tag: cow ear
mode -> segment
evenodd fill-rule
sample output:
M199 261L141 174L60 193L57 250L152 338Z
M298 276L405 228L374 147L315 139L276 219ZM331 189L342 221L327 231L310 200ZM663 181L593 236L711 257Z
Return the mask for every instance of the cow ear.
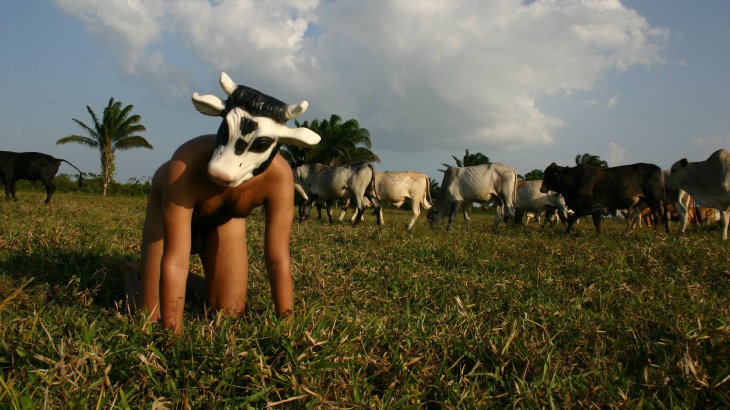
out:
M218 97L213 95L200 95L197 93L192 94L192 101L196 109L201 113L205 115L214 116L221 116L225 109L225 102Z
M304 127L295 128L281 127L285 130L279 136L278 141L281 143L293 145L302 148L310 148L320 142L321 138L316 132Z
M686 167L688 164L688 162L686 158L682 158L680 161L680 165L683 167Z

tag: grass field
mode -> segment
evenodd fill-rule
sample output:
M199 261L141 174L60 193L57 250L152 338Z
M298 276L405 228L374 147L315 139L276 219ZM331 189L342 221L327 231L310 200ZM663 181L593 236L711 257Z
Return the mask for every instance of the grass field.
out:
M490 230L492 216L476 211L469 234L459 219L451 232L429 230L423 214L412 231L405 231L408 212L387 211L385 228L377 229L371 216L359 227L313 221L294 225L292 247L296 307L294 322L285 326L275 318L263 264L261 218L254 215L248 222L251 268L248 306L241 319L206 311L200 301L189 300L182 337L172 339L142 315L125 315L118 277L120 263L138 257L145 202L142 198L104 197L82 194L56 194L52 210L42 205L43 193L20 192L18 203L0 203L0 407L5 408L446 408L642 408L729 408L730 400L730 244L721 242L718 230L695 228L682 237L642 229L625 238L622 224L607 221L603 235L597 235L588 221L581 222L572 236L533 225Z

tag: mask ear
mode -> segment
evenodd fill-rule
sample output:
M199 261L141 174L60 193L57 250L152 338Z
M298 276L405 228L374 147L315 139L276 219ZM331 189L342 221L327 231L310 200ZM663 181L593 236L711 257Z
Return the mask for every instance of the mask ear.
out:
M284 128L283 134L279 135L278 142L280 143L293 145L302 148L310 148L320 142L321 138L318 134L307 128L301 127L295 128L281 127Z
M192 94L192 101L196 109L201 113L205 115L212 116L221 116L225 109L225 102L218 97L213 95L200 95L197 93Z

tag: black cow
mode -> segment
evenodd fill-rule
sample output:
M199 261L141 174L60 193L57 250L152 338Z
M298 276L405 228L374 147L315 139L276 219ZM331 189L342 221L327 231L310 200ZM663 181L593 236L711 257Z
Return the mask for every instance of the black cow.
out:
M661 168L652 164L640 163L610 168L599 168L582 164L572 168L560 166L553 163L544 170L541 192L555 191L563 195L566 204L574 213L569 216L566 233L570 232L576 221L582 216L591 214L597 233L601 232L602 208L627 209L631 212L640 202L645 202L650 207L657 229L660 218L664 222L665 230L669 232L668 220L662 207L664 199L664 175Z
M33 181L41 180L46 189L47 195L45 203L49 204L52 196L56 189L53 180L62 162L66 162L80 172L79 173L78 185L82 187L82 175L80 170L69 162L63 159L57 159L47 154L35 152L23 152L19 153L4 151L0 151L0 179L4 183L6 199L16 201L15 193L16 191L16 181L23 179Z

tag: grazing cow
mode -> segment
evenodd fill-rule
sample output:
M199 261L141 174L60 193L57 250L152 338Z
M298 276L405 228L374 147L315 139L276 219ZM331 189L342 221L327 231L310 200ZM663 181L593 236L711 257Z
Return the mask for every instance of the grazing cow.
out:
M375 206L378 212L380 207L377 197L375 185L375 171L371 164L360 163L344 166L329 166L321 164L307 164L299 166L294 169L295 184L299 184L309 198L300 206L299 214L301 223L305 218L305 214L308 214L313 203L318 200L327 200L327 211L329 222L333 223L331 205L333 200L350 198L354 199L358 214L352 225L357 225L360 221L365 208L364 202L365 198L369 199ZM382 221L378 213L378 225L382 225Z
M518 181L516 194L515 211L516 213L515 222L521 223L523 215L531 212L534 217L550 210L557 210L559 218L564 221L568 219L567 208L565 202L561 194L554 192L544 193L540 191L542 180L532 180L530 181ZM503 212L502 207L498 207L498 212Z
M728 240L728 227L730 220L730 153L724 149L720 149L711 154L706 161L690 162L683 158L672 165L667 181L669 187L675 189L682 189L690 194L698 204L716 209L720 212L722 227L722 240Z
M391 171L389 172L376 172L375 179L377 196L379 201L392 203L396 208L400 208L406 200L410 199L411 203L412 217L406 229L411 229L419 215L421 206L426 212L432 207L429 202L430 196L430 182L428 176L422 173L413 171ZM382 218L382 209L379 209L381 220Z
M45 201L46 205L50 203L52 195L57 190L53 180L62 162L66 162L79 172L78 185L82 187L82 175L80 170L69 162L63 159L58 159L44 153L32 152L23 152L19 153L4 151L0 151L0 179L4 183L6 199L16 201L16 181L23 179L34 182L40 180L44 184L47 194Z
M444 216L448 216L448 222L447 231L452 227L457 211L461 208L463 212L467 231L471 230L469 212L472 202L477 202L484 205L494 201L504 204L506 217L515 218L515 199L517 187L517 172L509 166L499 163L494 163L465 167L449 167L446 171L441 185L441 189L433 207L428 212L428 221L432 227L436 227ZM496 229L502 217L502 212L497 212L495 219L494 228Z
M573 226L580 217L591 214L597 233L601 232L602 208L628 209L630 214L643 200L651 209L655 221L662 220L668 233L668 221L661 205L664 198L664 174L659 166L644 163L608 168L599 168L583 164L572 168L560 166L553 163L544 172L541 192L555 191L562 194L568 207L576 213L569 216L566 233L570 232ZM627 226L627 234L631 231Z

